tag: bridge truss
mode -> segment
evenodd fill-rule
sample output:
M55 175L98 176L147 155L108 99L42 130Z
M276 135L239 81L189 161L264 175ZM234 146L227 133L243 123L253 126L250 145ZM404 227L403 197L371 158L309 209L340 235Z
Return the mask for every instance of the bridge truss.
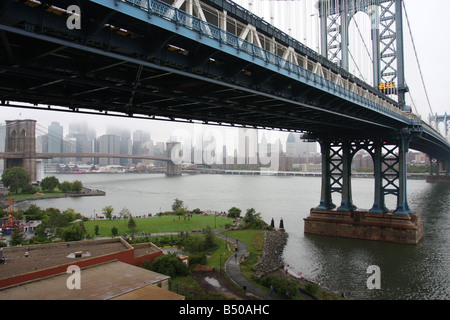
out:
M2 106L11 105L11 101L31 103L31 107L43 106L62 106L76 112L95 110L104 114L117 113L132 117L139 116L155 119L195 121L224 125L306 132L309 138L321 142L323 159L322 202L327 203L331 190L343 195L341 210L352 210L349 162L356 149L364 147L372 154L377 167L375 208L384 211L383 195L391 193L398 197L397 213L407 215L405 155L410 147L448 160L450 151L449 143L417 116L404 109L404 87L401 38L401 0L371 1L321 1L323 22L330 43L323 41L322 51L331 52L331 60L342 59L341 66L318 54L232 2L224 0L185 1L103 0L79 1L81 29L67 27L67 21L74 15L67 11L68 1L29 0L23 1L5 0L0 3L0 32L2 43L0 54L0 97ZM378 83L397 80L398 101L353 76L345 69L346 21L356 10L367 10L370 6L381 7L379 42L374 41L375 51L380 53ZM331 162L331 158L338 158L337 163ZM391 169L384 171L383 164Z

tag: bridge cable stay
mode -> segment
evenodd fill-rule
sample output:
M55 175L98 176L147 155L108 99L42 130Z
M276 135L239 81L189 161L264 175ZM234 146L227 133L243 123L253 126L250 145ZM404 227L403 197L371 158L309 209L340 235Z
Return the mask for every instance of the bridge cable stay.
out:
M426 97L428 105L430 110L430 114L433 115L433 113L429 97L428 92L426 88L424 79L420 63L419 61L417 52L412 32L410 25L409 19L404 1L402 1L403 6L409 32L413 48L415 55L416 62L418 67L421 79L422 84Z

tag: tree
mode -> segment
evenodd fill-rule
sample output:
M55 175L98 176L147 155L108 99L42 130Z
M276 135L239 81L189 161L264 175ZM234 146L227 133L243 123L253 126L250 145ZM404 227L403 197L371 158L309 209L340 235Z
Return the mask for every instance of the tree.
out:
M233 218L235 218L240 217L241 211L241 209L235 207L231 207L233 208L229 209L228 213L228 217Z
M144 267L158 273L164 274L169 276L173 278L179 275L185 275L190 274L186 264L182 263L178 258L176 253L170 253L159 256L151 262L144 262Z
M35 204L31 204L24 212L25 215L27 220L43 220L43 219L45 215L44 211L38 206Z
M45 234L46 237L49 238L56 236L64 236L64 229L70 226L71 222L73 222L77 217L77 213L72 209L68 209L62 212L58 209L52 208L47 208L45 211L45 217L41 225L43 229L43 233L41 235Z
M246 215L243 219L245 225L244 227L248 229L266 229L270 227L263 221L261 217L261 213L256 213L255 209L253 208L249 208L251 209L247 209Z
M111 233L113 237L117 236L118 232L118 230L114 225L111 230Z
M131 218L132 215L130 210L125 207L120 211L120 213L119 214L122 219Z
M172 205L172 211L175 211L173 212L180 210L178 209L182 209L184 211L186 209L184 205L184 202L182 200L176 199L175 199Z
M216 247L215 241L215 237L213 232L210 226L208 225L204 232L204 245L206 250L212 249L212 248Z
M11 236L10 245L14 246L19 245L20 245L25 241L25 237L23 233L21 228L17 227L15 227L12 232Z
M127 225L131 232L134 233L136 229L136 223L134 219L133 219L131 215L130 217Z
M106 206L102 209L102 213L107 219L111 219L112 217L112 213L114 210L112 206Z
M24 187L28 184L30 183L30 177L26 170L20 167L14 167L12 168L7 168L2 175L2 182L4 186L8 187L17 194L18 194L19 189Z
M69 227L63 230L61 236L64 241L78 241L83 239L84 237L84 232L82 226L78 224L74 224Z
M44 178L41 182L41 186L42 190L52 192L55 188L59 186L59 181L56 177L52 176Z
M80 193L83 187L82 182L78 180L76 180L72 183L71 190L75 193Z
M24 186L22 188L21 193L24 194L35 194L35 193L40 191L39 188L28 183Z
M64 193L68 193L70 192L72 188L72 184L70 182L66 181L65 181L61 183L60 182L59 189Z
M99 227L100 226L96 225L94 227L94 232L97 237L99 234Z

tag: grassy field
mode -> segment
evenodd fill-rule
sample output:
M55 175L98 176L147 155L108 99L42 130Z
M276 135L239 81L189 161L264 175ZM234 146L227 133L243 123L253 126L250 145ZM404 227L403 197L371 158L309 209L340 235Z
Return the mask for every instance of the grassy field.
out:
M52 192L46 192L39 190L39 193L41 193L41 195L31 194L27 194L17 193L19 194L12 193L11 196L14 199L19 200L26 199L41 198L59 196L63 196L66 194L62 192L59 189L55 188L56 189Z
M225 225L231 223L231 221L225 218L216 216L193 215L189 220L184 218L183 216L166 216L134 219L136 223L136 230L135 234L150 233L179 232L186 232L205 228L209 225L213 229L215 228L220 229L225 228ZM122 219L120 220L95 220L85 221L84 224L86 230L90 235L95 236L95 226L98 225L99 231L98 237L107 237L111 236L111 229L115 226L118 230L119 237L125 233L129 234L130 232L127 225L129 220L127 219Z

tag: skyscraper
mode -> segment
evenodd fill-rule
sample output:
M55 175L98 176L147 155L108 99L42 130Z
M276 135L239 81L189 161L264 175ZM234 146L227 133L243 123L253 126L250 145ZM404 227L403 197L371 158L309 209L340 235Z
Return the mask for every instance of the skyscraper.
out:
M106 134L99 137L99 153L120 154L120 137L115 135L107 134ZM108 158L101 158L99 161L99 165L103 166L110 165L120 165L120 159Z
M63 127L58 123L60 122L51 122L51 123L48 127L48 152L51 153L62 153L63 139ZM55 163L59 163L61 158L53 158L52 162Z

